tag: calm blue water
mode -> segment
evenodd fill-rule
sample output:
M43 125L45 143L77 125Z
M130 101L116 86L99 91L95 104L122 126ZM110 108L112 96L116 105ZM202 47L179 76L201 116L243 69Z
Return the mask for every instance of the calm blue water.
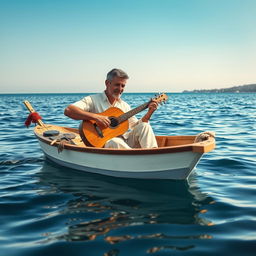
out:
M255 255L256 247L256 130L256 94L171 94L168 103L160 107L151 123L156 134L163 135L189 135L208 130L215 131L217 135L217 148L203 157L196 169L187 181L160 181L120 179L84 173L61 167L46 161L33 134L32 127L28 129L23 126L28 113L21 101L28 99L43 118L44 122L73 127L78 127L78 122L69 119L63 115L63 110L68 104L80 99L83 95L73 94L41 95L0 95L0 200L0 255L19 256L84 255L88 256L165 255ZM124 99L135 107L147 101L153 94L125 94Z

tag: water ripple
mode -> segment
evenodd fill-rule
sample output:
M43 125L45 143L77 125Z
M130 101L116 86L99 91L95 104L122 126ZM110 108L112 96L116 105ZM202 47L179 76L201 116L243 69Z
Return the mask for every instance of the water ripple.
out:
M19 165L33 163L40 163L44 161L44 158L42 157L38 158L26 158L22 159L10 160L6 160L0 161L0 166L3 165L7 166L9 165L13 166L11 165Z

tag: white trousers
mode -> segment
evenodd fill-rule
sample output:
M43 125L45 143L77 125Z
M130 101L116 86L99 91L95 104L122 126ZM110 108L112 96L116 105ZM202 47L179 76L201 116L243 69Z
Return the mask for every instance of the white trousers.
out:
M117 148L121 149L140 148L156 148L158 147L156 139L154 133L150 124L145 122L142 122L138 124L129 132L128 131L128 135L127 139L125 139L121 137L116 137L111 139L107 141L104 147L105 148Z

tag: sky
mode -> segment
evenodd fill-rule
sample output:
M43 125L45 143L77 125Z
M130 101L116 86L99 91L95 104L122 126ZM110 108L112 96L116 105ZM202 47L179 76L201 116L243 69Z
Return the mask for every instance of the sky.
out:
M180 92L186 90L224 88L240 85L256 83L256 0L250 0L92 0L0 0L0 93L38 93L53 92L81 93L100 92L106 88L104 83L107 72L114 68L120 68L127 72L130 77L126 87L126 92Z

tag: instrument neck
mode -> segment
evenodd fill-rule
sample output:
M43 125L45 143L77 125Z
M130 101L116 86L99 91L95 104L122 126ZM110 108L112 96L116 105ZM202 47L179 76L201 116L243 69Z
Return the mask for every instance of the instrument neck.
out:
M125 113L118 117L118 119L119 123L120 123L127 120L131 117L144 110L147 108L150 102L147 102L143 104Z

